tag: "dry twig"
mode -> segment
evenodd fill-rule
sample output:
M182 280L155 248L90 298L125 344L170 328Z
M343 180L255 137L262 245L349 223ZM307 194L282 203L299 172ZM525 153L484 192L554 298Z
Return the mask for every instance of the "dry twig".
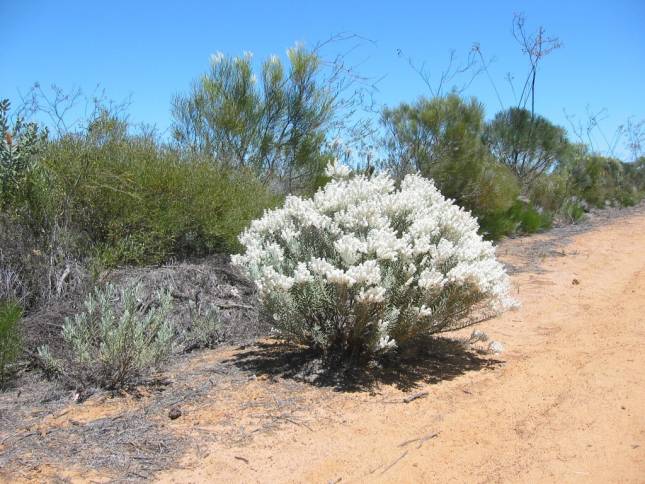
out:
M403 399L404 404L405 403L409 403L417 399L424 398L428 396L430 394L426 391L422 391L410 396Z
M435 432L422 437L418 438L411 439L399 444L399 447L404 447L411 443L418 442L417 449L419 449L423 444L425 442L438 436L440 434L436 432Z

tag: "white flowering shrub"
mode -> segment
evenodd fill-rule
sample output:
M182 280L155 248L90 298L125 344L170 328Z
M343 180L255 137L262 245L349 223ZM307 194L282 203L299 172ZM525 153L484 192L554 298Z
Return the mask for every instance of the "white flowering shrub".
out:
M509 280L502 266L495 258L493 245L479 237L477 222L470 214L443 197L431 181L417 175L407 175L397 189L394 179L383 173L372 176L352 175L347 167L331 165L327 173L334 179L309 199L289 196L282 208L268 211L239 237L246 251L233 257L233 262L255 281L263 308L280 336L327 350L335 349L354 352L376 352L394 348L418 337L460 328L485 319L510 307L514 303L509 296Z

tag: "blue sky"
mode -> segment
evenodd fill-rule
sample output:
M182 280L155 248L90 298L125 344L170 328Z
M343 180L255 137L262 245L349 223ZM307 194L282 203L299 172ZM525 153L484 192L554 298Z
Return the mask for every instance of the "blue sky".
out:
M391 106L429 93L421 80L397 54L397 50L435 70L443 70L451 48L464 58L474 42L479 42L485 55L496 59L489 69L507 107L514 102L504 76L511 71L519 83L526 72L526 62L510 32L514 12L525 13L530 30L542 24L548 33L559 37L565 46L545 59L538 77L536 111L569 128L562 110L584 117L587 104L595 111L606 108L608 114L600 126L608 136L628 118L645 119L645 0L508 2L504 1L395 1L329 1L321 2L291 1L200 2L128 1L92 2L70 1L0 0L0 66L0 96L17 101L19 91L24 92L37 80L43 85L55 83L66 89L78 87L90 94L98 83L113 100L131 97L130 120L154 124L163 132L170 124L170 100L173 94L187 90L192 80L207 69L209 56L217 50L236 55L247 49L259 60L273 53L281 54L297 40L310 46L338 32L351 32L376 41L355 51L355 60L361 60L360 73L375 78L386 77L378 84L377 103ZM487 77L481 75L464 94L477 96L485 105L489 118L500 108Z

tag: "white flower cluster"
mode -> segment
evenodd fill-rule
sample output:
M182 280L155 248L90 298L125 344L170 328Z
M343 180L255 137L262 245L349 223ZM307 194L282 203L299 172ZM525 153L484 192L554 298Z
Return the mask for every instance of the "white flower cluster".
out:
M515 304L509 296L509 280L501 264L496 261L493 246L478 235L478 224L470 214L443 197L431 181L417 175L407 175L397 190L393 178L383 173L372 176L352 175L347 167L333 163L326 172L334 179L309 199L289 196L282 208L267 212L239 237L246 252L231 259L256 282L261 300L279 317L274 322L279 330L282 323L291 335L298 326L302 338L325 331L337 334L356 334L359 326L373 349L390 349L409 335L437 332L467 325L472 311L492 310L500 312Z
M347 178L351 173L351 169L348 166L338 163L338 161L334 161L334 162L327 165L325 173L329 177L337 179Z

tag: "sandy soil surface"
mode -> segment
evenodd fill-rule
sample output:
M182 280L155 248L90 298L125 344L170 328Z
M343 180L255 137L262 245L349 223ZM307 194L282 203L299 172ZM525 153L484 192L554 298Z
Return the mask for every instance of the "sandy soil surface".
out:
M175 397L160 401L154 388L134 398L91 399L83 405L62 406L17 436L0 439L0 453L35 435L34 445L53 435L47 446L77 445L80 452L92 450L82 443L92 429L131 452L143 452L150 440L122 439L128 429L107 427L122 415L143 418L157 434L181 436L182 447L163 466L137 467L129 473L113 474L82 458L64 466L55 459L32 461L25 454L9 460L0 480L106 480L113 478L180 482L645 482L645 214L639 213L563 238L556 233L508 241L498 248L499 257L510 266L520 309L480 325L490 338L503 343L505 352L495 355L464 349L453 339L467 333L452 335L439 352L433 351L426 364L406 365L396 373L379 371L372 384L346 388L319 381L311 383L284 369L303 355L272 342L199 353L165 376L175 382ZM180 406L183 416L172 421L166 417L170 404ZM137 466L146 455L129 453L124 466ZM191 399L177 389L188 384L193 391ZM157 442L161 454L175 441ZM179 382L179 370L191 382Z
M420 385L415 391L428 391L428 397L407 403L385 403L383 397L393 401L397 392L382 387L380 398L359 394L343 399L341 408L327 409L336 419L311 418L310 428L294 425L273 434L265 434L244 447L215 448L205 457L185 460L186 468L159 476L165 481L328 482L376 481L393 482L512 482L645 482L645 260L645 216L623 220L577 237L563 249L563 256L544 261L542 273L522 273L514 277L521 309L485 324L485 331L492 337L503 342L507 349L494 369L468 373L438 384ZM519 239L514 244L533 243L530 239Z

